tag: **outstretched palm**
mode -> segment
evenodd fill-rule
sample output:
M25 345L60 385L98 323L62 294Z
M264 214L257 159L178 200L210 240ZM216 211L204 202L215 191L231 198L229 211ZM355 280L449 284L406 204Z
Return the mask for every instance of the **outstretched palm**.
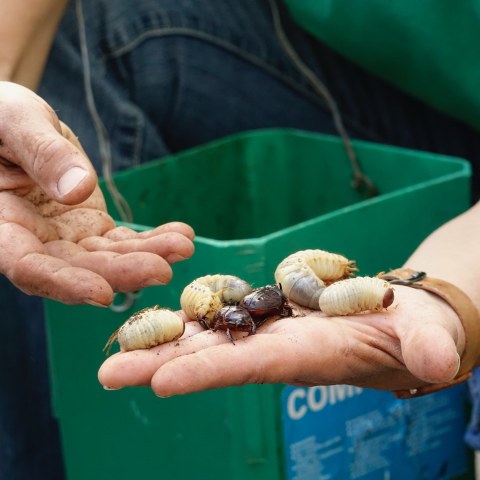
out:
M181 340L147 350L119 353L106 360L98 373L102 385L112 388L134 385L150 385L159 396L167 396L248 383L283 383L301 385L323 385L344 383L379 389L409 389L423 384L449 381L458 371L459 355L464 349L464 334L457 315L440 301L433 301L428 293L405 287L396 287L397 302L385 312L344 317L327 318L318 312L296 309L298 316L268 322L254 335L236 340L233 346L222 332L203 331L197 322L187 322L186 332Z
M0 114L3 121L0 125L0 272L6 275L14 284L27 293L48 297L67 303L88 303L96 305L108 305L113 300L113 291L132 291L146 286L167 283L172 275L170 264L193 255L193 231L189 226L177 221L140 234L125 228L115 228L114 222L106 211L103 195L98 187L96 175L78 140L68 127L59 121L52 109L34 93L20 86L3 82L0 98Z

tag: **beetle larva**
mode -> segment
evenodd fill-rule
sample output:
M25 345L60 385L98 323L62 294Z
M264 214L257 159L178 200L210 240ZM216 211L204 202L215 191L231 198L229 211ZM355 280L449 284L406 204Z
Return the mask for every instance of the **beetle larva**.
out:
M116 331L112 334L104 348L107 354L115 341L117 341L122 351L129 351L139 349L147 349L168 342L178 339L184 332L185 328L185 324L182 318L174 312L168 309L155 306L141 310L133 315Z
M274 274L276 282L280 285L289 299L303 306L319 310L319 297L327 285L332 282L350 277L358 270L355 265L355 261L349 260L345 257L341 255L317 249L310 249L297 252L286 257L278 266Z
M388 282L377 277L357 277L340 281L333 283L324 289L319 301L320 310L329 316L346 315L360 313L366 311L379 311L393 304L394 296L393 290Z
M197 320L206 328L212 328L215 322L215 315L225 304L234 304L240 302L244 296L252 291L251 285L245 281L233 275L228 275L217 274L213 275L208 275L198 278L185 287L181 295L180 300L181 308L190 319Z

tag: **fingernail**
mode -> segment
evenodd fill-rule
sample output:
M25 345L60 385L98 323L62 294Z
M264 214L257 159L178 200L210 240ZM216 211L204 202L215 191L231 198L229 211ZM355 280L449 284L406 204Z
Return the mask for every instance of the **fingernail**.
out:
M455 374L453 378L457 375L460 369L461 363L461 359L459 354L457 352L457 365Z
M105 386L105 385L103 386L104 390L111 391L120 390L120 387L113 387Z
M159 286L166 285L166 283L161 281L157 279L150 279L144 282L144 284L145 287Z
M165 258L166 261L170 264L179 262L185 260L186 258L178 254L174 253L173 254L167 255Z
M84 298L83 303L96 307L108 308L107 307L109 306L94 301L89 299L85 299Z
M64 173L57 183L57 187L59 192L61 196L65 196L69 193L82 182L84 178L88 175L87 171L79 167L72 167L71 169Z

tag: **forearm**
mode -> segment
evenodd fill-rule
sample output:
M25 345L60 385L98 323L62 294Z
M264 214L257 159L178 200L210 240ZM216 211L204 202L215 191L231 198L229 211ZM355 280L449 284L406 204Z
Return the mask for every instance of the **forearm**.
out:
M446 280L456 285L464 291L480 309L480 267L480 202L466 212L447 223L431 234L418 248L408 260L406 265L417 270L427 271L430 276Z
M13 0L1 0L0 5L0 17L2 21L0 28L0 80L6 80L18 83L33 89L37 87L42 74L55 33L68 1L69 0L31 0L27 4Z

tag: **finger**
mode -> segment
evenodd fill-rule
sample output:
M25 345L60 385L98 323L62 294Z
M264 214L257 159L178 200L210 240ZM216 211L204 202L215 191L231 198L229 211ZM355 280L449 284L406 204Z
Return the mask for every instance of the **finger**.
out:
M105 280L93 272L80 268L72 267L68 262L48 255L42 243L31 232L17 224L5 223L0 225L0 271L6 275L17 287L28 294L51 298L65 303L72 304L86 303L96 305L109 305L113 299L113 291Z
M108 251L113 251L119 253L137 252L141 251L154 253L162 257L170 263L173 263L184 260L192 256L194 252L194 247L193 242L183 235L173 232L168 232L151 238L139 239L129 239L116 242L104 237L89 237L79 242L82 247L90 251L95 251L99 250Z
M214 333L216 332L207 331L201 326L199 322L193 321L187 317L182 311L175 312L180 315L183 319L185 323L185 330L181 338L184 339L200 333ZM158 350L160 349L154 346L154 349Z
M172 279L172 270L168 263L162 258L154 254L146 252L136 252L124 254L120 254L113 252L88 252L79 245L65 241L48 242L45 246L49 254L64 260L73 266L84 268L98 274L108 282L114 291L125 292L135 291L148 286L161 285L167 284Z
M259 384L263 383L294 382L300 370L299 363L304 356L300 348L288 343L288 338L275 335L269 335L257 334L237 341L233 344L226 343L199 350L193 353L175 358L160 366L153 376L151 382L151 387L157 395L163 397L231 386L237 386L254 383Z
M119 241L131 239L136 239L139 234L134 230L124 226L113 228L103 234L103 237L113 241Z
M33 92L19 85L6 82L2 84L2 96L0 104L0 117L7 120L0 125L0 156L9 161L19 166L52 198L61 203L70 204L80 203L91 194L97 182L97 177L89 161L81 150L65 137L63 133L72 138L71 130L60 123L54 111L49 105Z
M189 354L200 349L227 342L228 340L223 332L206 331L196 322L186 322L185 331L181 339L175 342L169 342L160 346L149 349L118 353L108 358L99 369L98 378L102 385L116 389L128 386L145 386L150 385L152 377L161 365L177 356Z
M170 222L159 226L151 230L149 230L139 233L140 238L149 238L158 235L170 232L175 232L185 236L186 237L191 240L193 240L195 236L195 233L192 227L182 222Z
M423 325L419 325L410 331L402 340L402 352L405 364L412 374L423 381L430 383L440 383L447 382L453 379L459 371L460 359L457 348L451 333L444 327L439 324L428 323Z
M397 320L394 324L395 332L400 341L401 353L405 364L412 374L416 377L428 383L439 383L448 382L456 376L459 366L459 353L463 352L465 344L464 332L460 321L454 310L445 302L437 296L422 290L396 286L396 296L399 300L392 314Z
M87 304L97 306L109 306L113 300L113 290L103 278L88 270L72 267L66 263L52 257L32 254L19 261L17 272L12 281L16 286L29 295L36 295L52 299L67 304ZM22 282L21 280L16 281L16 278L25 278L28 271L28 280Z
M157 227L153 229L141 232L137 232L124 226L115 228L103 235L104 237L114 241L139 238L150 238L162 234L170 232L175 232L180 234L193 241L195 235L193 229L187 224L180 222L171 222Z

